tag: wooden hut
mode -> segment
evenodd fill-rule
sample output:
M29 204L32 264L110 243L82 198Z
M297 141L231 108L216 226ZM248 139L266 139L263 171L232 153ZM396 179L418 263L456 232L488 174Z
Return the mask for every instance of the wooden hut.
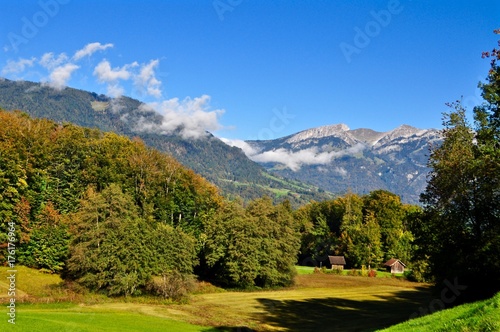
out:
M404 269L406 266L405 264L398 259L393 258L386 262L384 265L386 268L388 272L395 273L404 273Z
M344 256L328 256L331 266L332 269L336 269L343 270L346 263Z

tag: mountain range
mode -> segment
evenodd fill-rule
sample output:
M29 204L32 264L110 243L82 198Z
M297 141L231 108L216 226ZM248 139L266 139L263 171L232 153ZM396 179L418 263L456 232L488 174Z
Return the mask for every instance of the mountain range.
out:
M219 187L224 195L231 198L240 197L247 200L268 194L276 200L288 199L296 206L312 200L323 200L348 191L364 194L376 189L385 189L400 195L405 203L417 203L419 194L425 189L429 146L440 142L440 131L433 129L419 129L404 125L387 132L379 132L369 129L350 129L345 123L309 129L281 138L270 140L232 142L228 140L223 141L209 133L199 138L186 138L182 133L182 128L176 131L161 132L163 117L139 101L128 97L112 98L91 92L69 88L57 90L39 83L0 79L0 108L8 110L20 110L34 117L48 118L62 123L67 122L140 138L148 145L168 153Z
M278 139L262 141L247 141L240 145L251 159L259 163L272 173L313 184L325 190L337 193L344 193L348 191L364 194L377 189L383 189L399 194L404 202L418 203L420 193L424 191L429 171L427 164L431 146L441 143L440 131L435 129L420 129L405 125L386 132L380 132L364 128L351 130L346 124L338 124L309 129Z

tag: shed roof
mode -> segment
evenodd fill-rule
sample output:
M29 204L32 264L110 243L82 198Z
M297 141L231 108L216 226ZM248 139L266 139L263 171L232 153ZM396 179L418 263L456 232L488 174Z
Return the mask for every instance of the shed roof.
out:
M398 259L393 258L389 260L385 263L384 262L384 266L392 266L397 262L398 262L405 267L407 266L404 263Z
M328 256L329 260L332 265L344 265L346 264L344 256Z

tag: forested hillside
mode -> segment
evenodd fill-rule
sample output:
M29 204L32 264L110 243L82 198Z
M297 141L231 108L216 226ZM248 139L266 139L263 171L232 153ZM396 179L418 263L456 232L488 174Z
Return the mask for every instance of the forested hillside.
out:
M59 90L38 83L0 79L0 107L9 110L21 110L33 117L50 119L60 123L70 122L82 126L100 129L104 131L111 131L131 137L140 137L145 144L172 155L184 165L192 169L220 188L222 195L232 198L240 197L247 201L267 194L276 201L287 199L296 207L313 199L320 200L332 197L313 186L271 175L260 166L248 159L240 148L230 147L209 133L199 139L185 138L176 132L166 133L144 130L145 125L158 125L163 117L151 109L146 108L140 101L126 97L115 99L89 92L70 88Z

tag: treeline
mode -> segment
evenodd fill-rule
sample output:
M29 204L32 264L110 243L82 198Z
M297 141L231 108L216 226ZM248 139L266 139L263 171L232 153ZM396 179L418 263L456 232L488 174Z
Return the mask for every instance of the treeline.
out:
M301 237L301 249L299 257L299 264L316 266L328 264L328 255L344 255L349 267L358 268L364 266L368 268L377 268L385 261L392 258L397 258L410 264L413 252L413 236L410 227L419 214L421 210L418 206L403 204L399 196L384 190L378 190L364 196L349 193L333 200L312 203L302 207L295 212L296 218L302 226Z

